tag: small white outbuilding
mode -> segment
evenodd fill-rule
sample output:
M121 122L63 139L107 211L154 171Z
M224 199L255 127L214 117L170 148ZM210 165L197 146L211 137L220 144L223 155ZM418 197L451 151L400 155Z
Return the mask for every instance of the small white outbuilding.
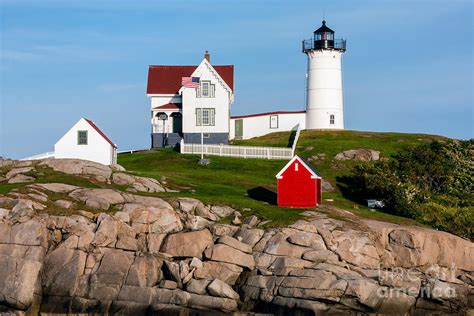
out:
M71 158L88 160L100 163L106 165L115 164L117 160L117 147L92 121L82 117L54 146L54 154L55 158Z

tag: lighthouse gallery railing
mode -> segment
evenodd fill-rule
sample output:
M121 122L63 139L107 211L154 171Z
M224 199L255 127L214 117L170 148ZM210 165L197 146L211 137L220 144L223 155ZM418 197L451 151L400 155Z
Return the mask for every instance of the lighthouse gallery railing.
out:
M345 51L346 49L346 40L342 39L336 39L333 41L328 41L320 40L316 41L313 39L302 40L302 51L305 52L309 50L318 49L323 49L321 48L339 50Z

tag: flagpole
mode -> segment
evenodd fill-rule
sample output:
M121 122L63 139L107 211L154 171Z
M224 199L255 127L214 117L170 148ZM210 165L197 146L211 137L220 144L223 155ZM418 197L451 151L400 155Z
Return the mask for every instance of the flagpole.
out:
M203 132L203 109L202 102L200 102L201 104L201 160L205 159L204 158L204 149Z

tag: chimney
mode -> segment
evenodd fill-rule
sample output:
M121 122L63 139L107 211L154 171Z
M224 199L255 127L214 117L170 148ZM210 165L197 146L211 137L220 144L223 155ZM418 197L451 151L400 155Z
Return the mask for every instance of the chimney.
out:
M210 64L210 55L208 51L206 49L205 55L204 53L204 57Z

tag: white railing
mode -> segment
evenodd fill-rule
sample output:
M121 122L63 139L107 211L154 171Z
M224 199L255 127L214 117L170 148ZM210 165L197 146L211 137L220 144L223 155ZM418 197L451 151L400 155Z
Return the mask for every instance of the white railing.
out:
M298 124L296 133L295 137L293 141L292 150L292 156L296 155L295 154L296 146L300 135L301 129L299 124Z
M44 153L36 155L21 159L19 160L36 160L49 158L53 158L55 157L55 153L53 152L46 152L48 153Z
M238 146L219 144L185 144L183 138L180 143L180 152L183 154L194 154L215 155L227 157L252 158L265 159L292 159L295 153L297 143L300 135L300 125L298 124L294 140L291 148L285 147L270 147L248 146Z
M203 151L204 155L216 155L226 157L252 158L267 159L291 159L293 156L292 148L274 147L240 146L227 145L219 144L221 145L207 144L202 145L200 144L187 144L181 139L180 150L181 154L199 154Z

